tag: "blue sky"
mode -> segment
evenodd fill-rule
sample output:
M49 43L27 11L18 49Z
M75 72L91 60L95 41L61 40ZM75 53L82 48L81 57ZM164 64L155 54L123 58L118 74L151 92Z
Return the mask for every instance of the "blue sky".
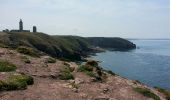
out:
M170 0L0 0L0 8L1 6L0 13L1 13L0 18L0 30L7 28L12 29L18 29L18 22L21 17L24 23L24 29L30 29L31 31L33 25L36 25L39 31L53 35L68 35L91 36L99 36L112 37L135 38L170 38Z

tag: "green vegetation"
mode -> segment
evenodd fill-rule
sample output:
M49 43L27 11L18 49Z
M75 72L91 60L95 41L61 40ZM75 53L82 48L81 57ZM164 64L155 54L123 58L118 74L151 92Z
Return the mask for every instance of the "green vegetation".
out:
M91 71L85 71L86 74L91 77L96 77L96 75Z
M93 77L98 81L103 79L105 76L102 76L105 74L102 73L102 69L99 67L97 62L92 60L91 61L87 61L85 65L83 65L79 66L78 71L83 72L88 75L88 76Z
M17 49L18 52L21 53L35 57L39 57L38 53L36 52L34 51L36 50L32 50L34 49L29 47L23 46L19 46Z
M31 63L30 59L26 56L22 56L21 59L23 62L27 63Z
M57 57L62 59L74 61L81 60L82 55L83 56L85 56L90 52L96 51L94 49L94 47L98 46L102 48L108 47L109 48L129 48L134 46L135 45L126 40L119 38L101 38L87 38L75 36L52 36L42 33L21 32L11 32L7 33L1 32L0 35L0 44L1 44L8 47L16 49L17 47L19 52L33 56L37 56L38 54L33 50L39 50L37 51L43 52L50 55L50 56ZM102 43L102 45L99 44Z
M109 70L105 70L106 72L114 76L116 75L113 71Z
M93 71L93 66L87 65L81 65L80 67L79 65L78 71L83 72L89 71L89 72Z
M170 100L170 91L168 91L168 90L157 87L155 87L157 90L165 95L167 100Z
M160 98L149 90L150 89L138 87L135 87L134 90L135 91L142 94L143 95L147 97L152 98L155 100L160 100Z
M0 60L0 72L4 72L15 71L16 70L16 66L13 64L7 61Z
M48 59L47 57L47 62L50 63L55 63L56 61L56 59L51 57L49 57Z
M74 79L74 77L71 72L70 67L64 66L63 69L60 70L59 79L63 80L67 80Z
M9 91L7 90L15 90L26 89L27 87L27 85L31 85L34 84L34 81L32 77L31 76L23 75L13 75L9 77L4 81L0 80L0 89L1 91L5 90Z
M113 38L99 37L89 37L91 38L87 38L90 43L91 44L97 47L106 48L106 49L109 48L107 49L120 50L125 50L132 49L136 48L136 45L129 41L121 38Z
M88 60L90 61L87 61L86 65L88 65L96 67L98 66L98 63L97 62L93 60Z

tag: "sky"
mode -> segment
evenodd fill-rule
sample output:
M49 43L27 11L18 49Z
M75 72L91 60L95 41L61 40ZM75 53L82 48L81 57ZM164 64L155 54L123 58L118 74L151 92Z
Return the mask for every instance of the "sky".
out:
M38 31L46 33L52 35L75 35L87 37L112 37L135 38L170 38L170 0L0 0L0 30L7 29L5 28L12 29L18 29L18 23L21 17L24 23L24 29L28 29L32 31L32 27L33 25L37 26Z

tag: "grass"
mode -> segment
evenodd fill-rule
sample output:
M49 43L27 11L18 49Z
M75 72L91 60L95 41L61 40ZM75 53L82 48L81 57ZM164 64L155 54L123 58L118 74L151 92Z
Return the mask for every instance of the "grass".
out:
M56 59L51 57L49 57L48 59L47 57L47 62L50 63L55 63L56 61Z
M39 54L37 52L36 53L34 49L29 47L23 46L19 46L17 49L18 52L24 54L29 55L35 57L39 57Z
M74 79L74 77L71 72L70 68L66 67L64 67L61 71L60 69L59 79L63 80L67 80Z
M82 72L89 71L93 71L93 66L87 65L81 65L80 67L79 65L78 71Z
M135 87L134 90L135 91L142 94L143 95L147 97L152 98L155 100L160 100L160 98L148 89L146 88Z
M13 64L7 61L0 60L0 72L6 72L15 71L16 70L16 66Z
M167 90L162 88L156 87L155 87L157 90L165 95L167 100L170 100L170 91Z
M9 77L4 81L0 80L0 90L2 91L7 90L5 91L14 90L20 90L28 88L27 87L27 85L31 85L34 84L34 81L32 77L31 76L23 75L13 75Z
M27 63L31 63L30 59L26 56L22 56L21 58L23 62Z
M65 59L72 60L80 60L81 57L80 57L79 53L82 51L88 51L90 46L90 45L86 39L82 37L74 36L55 36L49 35L42 33L23 32L14 32L4 33L0 32L0 43L8 46L12 48L20 48L20 46L29 47L33 48L35 50L39 50L37 51L43 52L51 56ZM21 48L22 50L19 49L19 51L27 54L30 54L30 52L25 52L25 48Z
M103 70L110 74L114 76L116 75L113 71L109 70Z
M98 63L97 62L93 60L88 60L90 61L87 61L86 65L88 65L96 67L98 66Z
M93 72L93 67L89 65L83 65L79 66L78 70L79 72L83 72L87 75L91 77L96 77L96 76Z

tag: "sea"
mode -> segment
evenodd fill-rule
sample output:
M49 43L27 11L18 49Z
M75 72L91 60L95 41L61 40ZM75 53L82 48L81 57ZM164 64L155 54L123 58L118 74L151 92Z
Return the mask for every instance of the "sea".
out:
M134 80L138 80L146 85L154 87L155 86L163 88L170 90L170 40L129 40L132 42L136 44L137 45L137 49L132 50L128 51L108 51L100 53L98 53L94 56L92 58L98 61L101 61L99 65L105 69L110 70L119 75L126 78Z

